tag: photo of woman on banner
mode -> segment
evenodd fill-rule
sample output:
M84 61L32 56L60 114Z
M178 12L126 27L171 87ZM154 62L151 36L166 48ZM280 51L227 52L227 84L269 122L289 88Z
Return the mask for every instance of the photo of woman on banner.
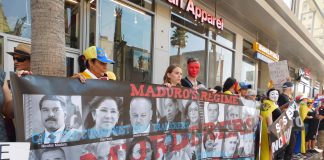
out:
M221 157L222 146L223 140L223 135L221 135L221 132L211 132L209 131L205 133L203 137L202 158L214 158Z
M198 130L201 125L200 126L201 122L199 121L201 121L200 117L199 108L200 108L198 102L196 101L194 101L188 100L185 106L185 112L184 112L186 119L189 124L188 129L190 131L194 130Z
M92 100L84 107L88 108L87 114L86 118L84 122L84 127L86 131L83 137L85 139L93 139L107 137L115 136L119 136L117 127L119 122L119 118L121 114L121 108L123 100L122 97L97 96L92 98Z
M227 158L233 158L237 157L238 147L240 143L239 133L237 132L225 132L224 143L223 141L222 152L222 157Z
M81 148L82 153L79 159L93 159L100 160L115 159L119 159L123 160L126 159L126 140L124 139L120 139L118 140L110 141L106 141L82 145L82 150Z
M126 155L126 159L129 160L154 160L155 158L155 149L152 142L148 137L143 137L135 137L129 144Z
M225 125L227 130L233 130L231 131L237 130L241 130L243 128L242 113L241 115L242 110L242 106L231 105L225 104L224 108L225 118Z
M181 119L182 115L180 109L181 101L179 104L179 100L170 98L162 98L157 100L161 101L160 102L161 106L159 108L158 106L157 113L158 117L156 118L159 118L158 123L164 127L160 127L164 129L164 131L171 130L186 129L184 128L180 128L176 127L181 125L178 124L181 124Z
M164 144L166 148L165 154L164 154L162 159L165 160L180 160L178 159L185 160L189 160L194 159L191 157L196 157L196 153L194 153L191 155L187 154L189 153L187 146L188 142L187 135L184 133L167 133L166 135L165 133Z

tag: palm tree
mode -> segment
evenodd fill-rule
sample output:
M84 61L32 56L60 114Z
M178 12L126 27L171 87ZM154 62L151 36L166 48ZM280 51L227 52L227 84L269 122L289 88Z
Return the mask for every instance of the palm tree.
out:
M180 55L180 50L181 48L185 48L186 46L188 35L186 35L187 31L179 27L177 27L173 32L172 36L171 37L171 44L173 47L177 47L178 48L178 52L177 55Z
M31 0L32 30L31 45L32 43L31 65L31 69L34 74L56 76L66 76L66 65L65 48L64 13L64 0Z

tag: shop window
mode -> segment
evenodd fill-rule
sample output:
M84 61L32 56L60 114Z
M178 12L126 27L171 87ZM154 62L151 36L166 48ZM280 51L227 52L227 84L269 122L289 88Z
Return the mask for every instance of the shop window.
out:
M65 42L67 47L75 48L79 48L79 44L80 22L80 0L66 0L65 3L64 9L65 31Z
M170 53L170 64L178 64L183 70L183 77L187 76L187 59L190 58L195 58L199 61L201 65L200 72L198 79L200 82L205 83L206 71L206 65L205 67L207 57L206 50L206 43L205 39L198 36L180 27L173 24L171 25L170 40L170 44L171 48Z
M210 34L210 38L214 39L218 43L226 47L234 49L232 48L236 47L234 46L235 34L225 29L223 31L217 30L217 32L213 31L210 31L209 36Z
M71 77L74 73L74 58L70 57L66 57L66 69L67 77Z
M147 9L152 10L153 10L154 2L154 0L126 0L129 1L138 5ZM118 2L118 0L114 0L112 1Z
M109 65L109 70L113 70L116 75L118 80L136 82L151 82L152 68L152 23L153 17L142 11L127 6L126 8L125 4L115 3L115 1L107 0L100 0L99 15L99 44L108 54L109 58L111 58L117 63L113 65Z
M210 42L209 55L209 76L208 83L210 88L213 88L218 85L223 86L224 81L229 77L232 77L233 63L233 53L232 51L214 43Z
M1 1L0 2L0 11L1 9L0 16L0 31L9 34L23 37L27 38L31 38L31 23L30 4L30 0L3 0Z
M93 0L89 2L90 4L90 16L89 21L90 19L89 26L89 46L95 46L96 34L96 11L97 1L95 0Z
M256 65L254 61L246 56L243 56L242 66L241 71L241 81L246 82L252 85L253 86L255 86L256 82L255 84L256 76L255 78L256 72Z

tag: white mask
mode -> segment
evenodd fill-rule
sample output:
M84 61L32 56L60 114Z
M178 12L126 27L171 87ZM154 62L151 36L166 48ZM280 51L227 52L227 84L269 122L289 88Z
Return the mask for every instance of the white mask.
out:
M277 90L274 90L270 92L269 95L269 99L274 102L277 102L279 97L279 94Z

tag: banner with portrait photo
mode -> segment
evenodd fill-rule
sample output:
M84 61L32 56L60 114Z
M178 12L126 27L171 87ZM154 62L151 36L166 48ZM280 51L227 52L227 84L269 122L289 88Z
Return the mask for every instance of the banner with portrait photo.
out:
M20 78L12 73L11 82L15 106L15 118L17 126L17 137L19 141L26 141L31 143L30 159L41 159L47 156L54 155L62 159L143 159L194 159L211 158L215 159L224 158L237 158L242 157L253 158L254 154L255 126L254 120L258 117L256 107L252 105L248 107L244 106L238 95L215 94L209 91L178 87L169 88L161 85L145 84L138 84L114 81L94 80L89 80L84 84L80 83L78 79L28 75Z

